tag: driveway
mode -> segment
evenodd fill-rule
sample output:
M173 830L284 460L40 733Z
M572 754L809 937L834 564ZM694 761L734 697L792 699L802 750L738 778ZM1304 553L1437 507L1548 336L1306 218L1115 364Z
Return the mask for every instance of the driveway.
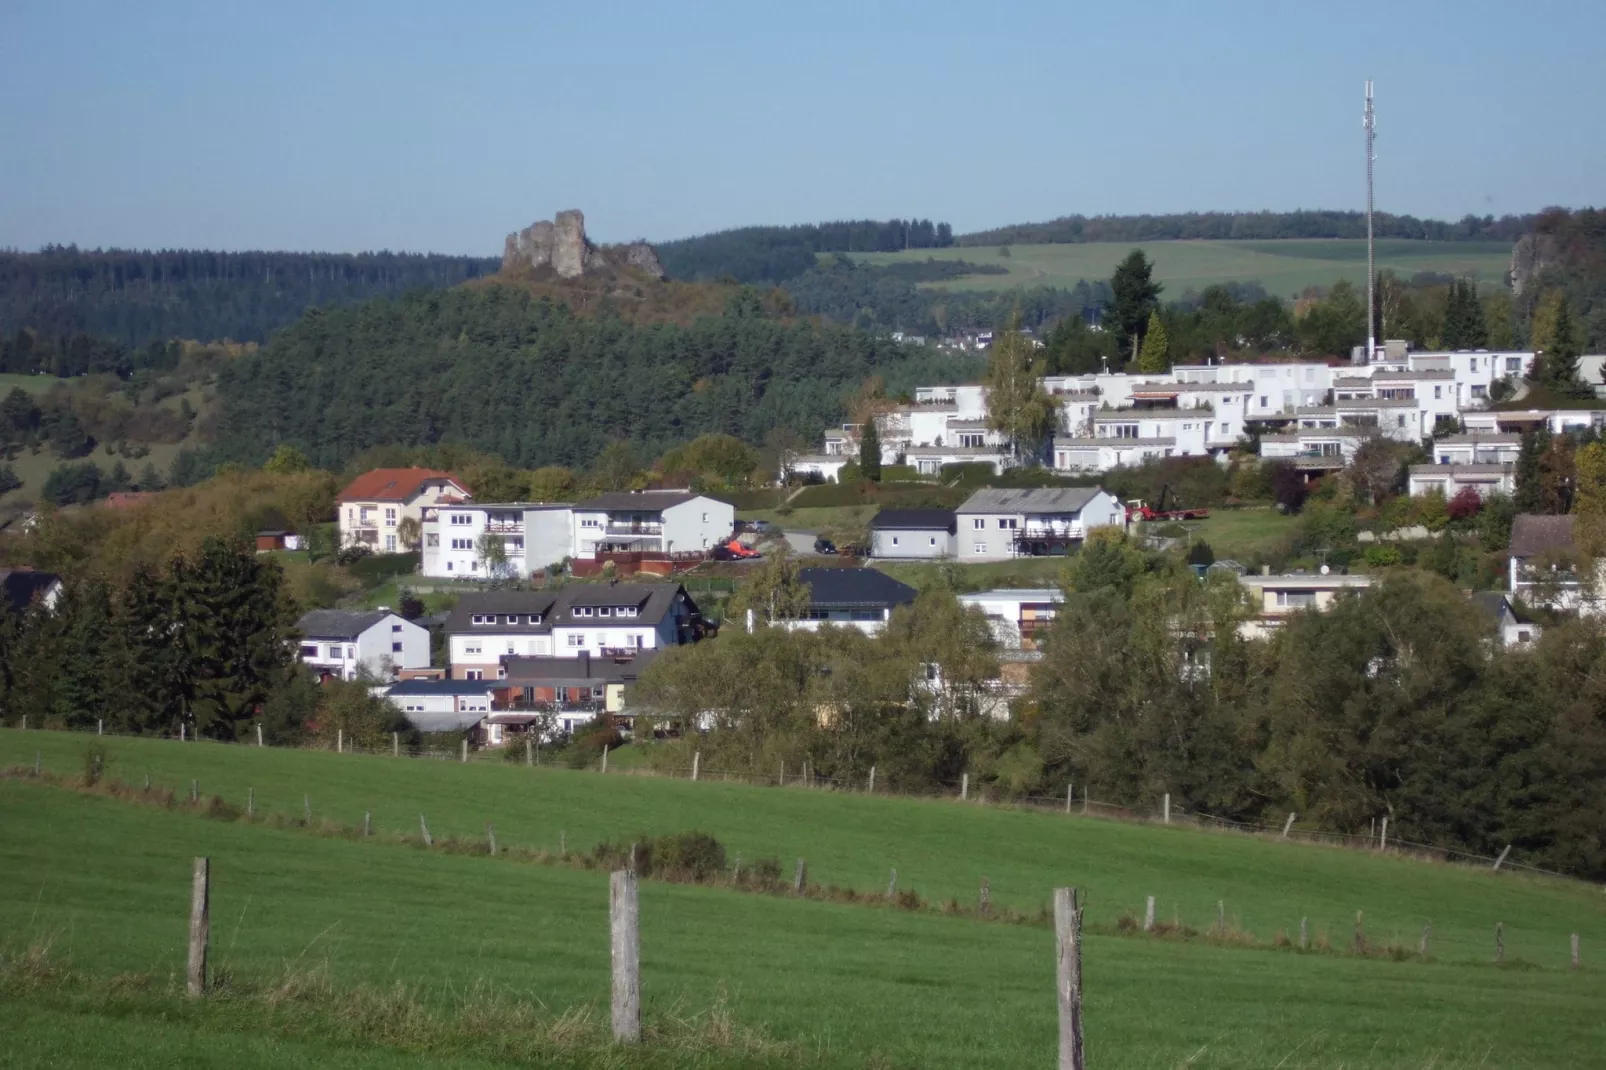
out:
M796 555L814 555L813 549L816 533L812 532L787 530L783 532L787 544L792 553Z

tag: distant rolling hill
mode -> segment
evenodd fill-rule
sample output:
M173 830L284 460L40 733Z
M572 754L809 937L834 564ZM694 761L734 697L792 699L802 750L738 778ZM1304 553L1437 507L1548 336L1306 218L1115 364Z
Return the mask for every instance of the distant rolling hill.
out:
M1007 268L1007 274L974 274L928 284L954 290L998 291L1030 286L1072 287L1080 280L1107 279L1121 258L1135 247L1143 248L1156 264L1155 277L1165 285L1163 299L1174 299L1214 283L1258 281L1271 294L1285 298L1296 296L1308 286L1328 286L1343 278L1360 286L1365 278L1366 242L1346 239L1287 240L1227 241L1216 240L967 246L893 253L850 254L856 260L880 266L928 259L961 260ZM1423 241L1391 239L1377 242L1377 265L1407 278L1424 271L1471 278L1487 286L1504 286L1510 265L1512 243L1497 241Z

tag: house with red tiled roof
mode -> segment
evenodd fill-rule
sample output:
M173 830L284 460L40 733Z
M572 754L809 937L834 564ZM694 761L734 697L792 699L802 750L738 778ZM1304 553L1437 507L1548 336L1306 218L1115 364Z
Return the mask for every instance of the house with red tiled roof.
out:
M389 553L405 552L416 547L405 544L399 533L403 521L410 518L421 524L423 508L449 500L463 500L471 497L469 489L451 472L412 467L374 469L354 479L338 496L338 518L342 545L365 545L376 552Z

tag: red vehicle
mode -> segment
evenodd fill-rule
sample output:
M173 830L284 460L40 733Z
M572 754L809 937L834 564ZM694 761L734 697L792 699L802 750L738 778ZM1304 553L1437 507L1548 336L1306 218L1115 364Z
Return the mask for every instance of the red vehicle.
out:
M1127 521L1171 521L1201 519L1207 518L1209 514L1208 508L1179 508L1174 501L1170 502L1171 508L1167 508L1169 492L1169 485L1164 485L1155 508L1151 507L1143 499L1131 499L1126 504Z
M743 545L738 538L732 537L728 542L717 545L711 555L717 560L743 560L757 558L761 556L759 552Z

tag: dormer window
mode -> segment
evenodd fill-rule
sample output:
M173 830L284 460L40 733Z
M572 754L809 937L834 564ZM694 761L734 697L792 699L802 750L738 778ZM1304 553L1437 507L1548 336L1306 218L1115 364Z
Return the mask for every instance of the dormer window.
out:
M610 607L599 607L597 613L598 617L607 617L611 615L611 611Z
M494 615L473 614L471 622L475 625L485 625L494 623L495 619Z
M592 616L592 611L591 607L575 607L572 614L576 617L588 617Z

